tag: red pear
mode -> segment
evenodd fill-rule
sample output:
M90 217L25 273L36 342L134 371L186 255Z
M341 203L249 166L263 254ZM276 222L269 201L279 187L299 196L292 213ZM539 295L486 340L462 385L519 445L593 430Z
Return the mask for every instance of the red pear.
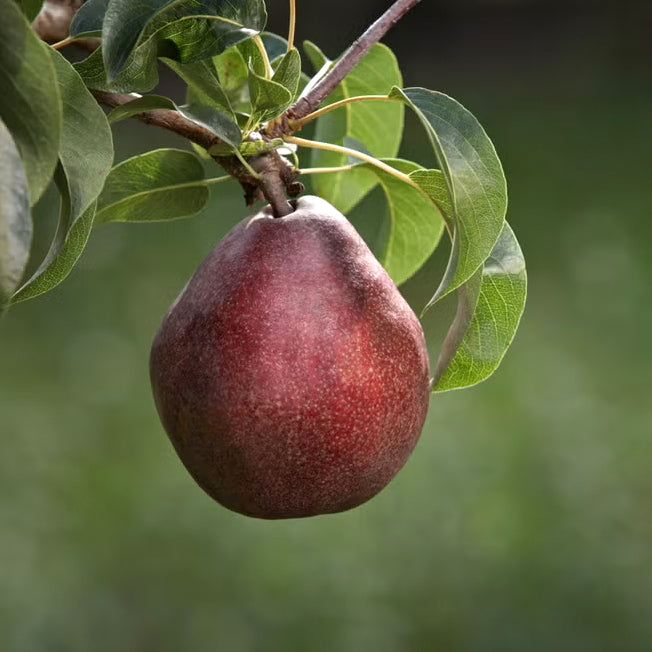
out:
M365 502L381 490L405 464L422 430L429 402L429 366L423 331L417 318L378 261L347 219L323 199L308 196L297 199L294 213L274 219L269 206L235 226L208 255L166 315L151 351L151 377L156 404L165 428L179 456L198 484L219 503L242 514L271 519L309 516L346 510Z

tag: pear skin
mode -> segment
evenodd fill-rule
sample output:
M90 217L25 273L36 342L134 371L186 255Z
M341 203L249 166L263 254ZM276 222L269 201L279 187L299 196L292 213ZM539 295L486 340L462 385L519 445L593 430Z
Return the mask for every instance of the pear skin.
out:
M166 315L152 346L150 368L154 399L163 424L181 460L198 484L221 505L245 515L269 519L303 517L343 511L364 503L384 488L404 465L417 442L425 420L429 401L429 362L421 323L375 257L347 219L327 202L311 195L298 198L294 213L275 219L268 207L237 224L210 252Z

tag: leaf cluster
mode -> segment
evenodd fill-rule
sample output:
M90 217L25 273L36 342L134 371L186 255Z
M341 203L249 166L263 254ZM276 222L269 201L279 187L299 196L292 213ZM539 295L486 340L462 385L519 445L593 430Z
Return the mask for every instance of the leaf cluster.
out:
M194 215L206 205L211 187L230 177L207 177L203 159L236 160L256 179L255 159L274 153L299 172L296 145L310 147L311 180L315 192L346 214L378 186L385 196L387 217L380 260L398 286L411 277L429 258L446 232L451 242L448 267L425 311L453 292L459 304L434 372L433 390L442 391L473 385L489 376L498 366L516 331L525 304L526 280L524 257L506 218L507 188L499 157L483 128L468 110L446 94L422 88L404 88L398 62L389 48L376 43L312 115L292 119L291 106L314 90L335 64L314 43L306 42L303 49L313 74L306 74L299 51L282 37L264 31L267 17L264 0L87 0L71 22L71 38L99 37L102 45L75 65L40 40L29 25L42 4L34 0L0 0L0 310L48 291L65 279L81 254L94 226L107 222L158 221ZM194 143L195 150L157 149L113 165L112 123L161 109L172 112L216 137L208 152ZM48 252L33 274L25 278L33 229L31 210L51 183L57 187L60 199L59 222ZM405 109L417 115L433 153L431 167L397 158L403 135ZM187 87L182 105L156 93L160 62L172 70ZM134 94L105 115L94 96L96 92ZM292 134L310 121L315 124L313 141L296 138Z

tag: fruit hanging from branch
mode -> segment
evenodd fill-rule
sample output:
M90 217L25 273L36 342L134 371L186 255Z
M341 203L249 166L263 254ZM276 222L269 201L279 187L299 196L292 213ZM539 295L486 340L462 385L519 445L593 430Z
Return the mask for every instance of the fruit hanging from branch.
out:
M404 465L422 430L431 393L472 386L492 375L516 333L526 296L525 262L514 233L505 220L507 193L503 170L492 142L474 116L450 96L420 87L404 88L396 57L379 39L420 0L396 0L342 55L331 61L314 43L303 43L311 74L294 44L296 6L291 0L288 39L264 31L267 15L264 0L87 0L78 11L52 12L55 0L48 2L38 18L39 0L0 0L0 88L16 89L0 97L0 166L12 173L2 175L0 193L0 311L54 289L70 274L94 228L111 222L152 222L196 215L229 179L240 183L247 204L267 204L234 228L210 253L166 316L151 350L151 377L158 411L177 452L196 481L221 504L241 513L264 518L285 518L341 511L362 503L380 491ZM450 260L421 316L453 292L457 298L457 313L443 342L429 342L431 365L420 321L397 289L431 257L445 232L450 238ZM112 124L131 117L185 137L189 148L152 150L113 165ZM30 211L52 184L60 195L59 225L47 254L25 278L33 227ZM416 115L433 150L429 167L398 158L406 107ZM375 188L383 190L386 208L377 217L371 252L345 216ZM161 62L187 87L183 104L156 93ZM69 47L91 51L74 65L62 53ZM54 33L67 35L49 46L43 41ZM52 16L64 16L65 25L52 25ZM310 138L296 133L315 126ZM217 163L227 174L212 175ZM302 195L307 184L316 196Z
M245 514L267 518L298 517L345 510L366 501L386 485L406 461L416 443L426 417L430 388L428 357L421 324L383 268L346 218L320 197L303 196L296 201L296 209L286 217L274 218L269 207L240 222L209 254L167 314L151 349L151 377L158 410L177 452L196 481L221 504Z

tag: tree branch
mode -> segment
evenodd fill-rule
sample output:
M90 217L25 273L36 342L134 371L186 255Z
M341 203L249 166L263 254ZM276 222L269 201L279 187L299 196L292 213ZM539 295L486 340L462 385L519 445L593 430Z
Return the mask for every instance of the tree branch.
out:
M47 0L32 26L35 32L44 41L64 41L69 35L70 24L74 15L81 5L83 0ZM144 112L133 117L145 123L157 126L176 133L193 142L207 149L221 142L219 138L203 127L174 111L161 109ZM91 90L93 94L99 102L107 106L115 108L136 99L138 95ZM74 43L91 50L96 48L100 41L86 39Z
M396 0L390 8L356 40L327 74L307 95L300 99L281 116L268 124L266 137L277 135L282 136L292 132L289 120L298 120L312 112L355 66L376 42L380 40L392 26L420 0ZM216 161L232 176L238 180L244 189L247 205L258 199L266 199L271 203L275 216L280 217L291 211L292 207L285 198L285 192L294 197L302 191L302 186L297 180L298 172L274 150L251 160L251 164L260 176L256 179L235 156L215 157ZM222 141L211 132L173 110L157 109L137 114L133 117L147 124L154 125L175 133L208 150ZM47 41L64 41L69 35L70 22L83 0L47 0L33 24L33 29L40 38ZM99 102L110 107L121 106L137 98L135 94L112 93L94 90L93 94ZM74 42L93 50L98 44L75 40Z
M246 204L250 205L257 201L267 201L271 204L275 216L280 217L292 212L293 208L286 200L285 192L294 197L303 190L303 186L297 181L298 173L275 150L251 159L251 166L261 177L257 179L243 166L236 156L221 156L213 158L230 175L240 182L243 189ZM208 150L222 141L210 131L173 110L163 109L156 109L136 114L132 117L146 124L153 125L175 133ZM126 104L140 96L133 94L114 93L92 90L93 95L100 103L113 108Z
M40 12L32 24L33 29L42 40L50 42L56 42L65 39L69 34L70 24L75 13L81 6L84 0L46 0Z
M167 109L157 109L135 114L133 117L147 124L154 125L175 133L208 150L222 141L210 131L198 124L186 118L176 111ZM92 90L93 95L100 103L113 108L124 105L140 97L134 94L113 93L102 91Z
M412 8L421 0L396 0L392 6L378 19L351 45L328 73L309 92L286 111L285 115L288 120L297 120L314 111L317 107L358 63L370 49L376 43Z

